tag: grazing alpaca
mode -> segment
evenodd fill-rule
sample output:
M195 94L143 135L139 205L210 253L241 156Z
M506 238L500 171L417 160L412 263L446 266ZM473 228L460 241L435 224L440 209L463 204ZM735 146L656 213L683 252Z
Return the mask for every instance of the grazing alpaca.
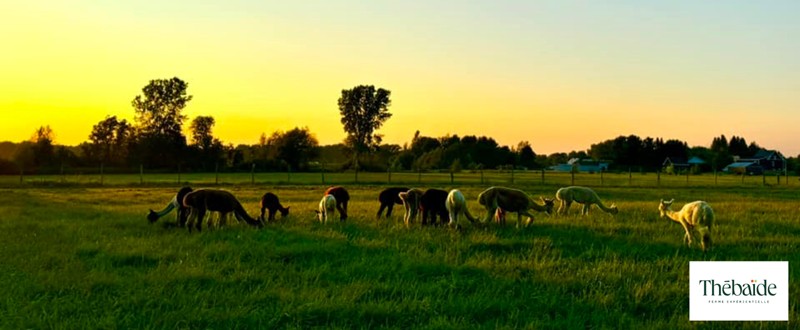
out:
M276 220L275 216L278 211L280 211L282 217L286 217L289 213L289 207L283 207L280 203L278 197L274 194L269 192L262 196L260 203L261 214L260 215L259 220L264 221L265 210L269 210L267 221L272 221Z
M560 206L558 210L558 214L567 214L568 210L573 202L583 204L581 215L587 215L592 204L596 204L600 209L610 214L614 215L618 213L618 209L613 203L610 207L606 207L595 192L589 188L574 186L559 189L556 194L556 199L560 201Z
M261 227L264 223L249 216L240 203L230 192L216 189L198 189L187 194L183 200L183 206L190 208L190 213L187 224L190 233L194 224L197 230L201 231L202 222L207 212L218 212L220 215L219 220L220 224L224 224L227 220L228 215L232 212L237 220L246 222L252 226ZM207 225L210 229L212 226L212 220L210 216Z
M544 205L540 205L532 201L523 191L515 189L503 187L491 187L480 194L478 198L479 204L485 207L487 211L486 217L481 221L485 223L490 221L492 217L497 215L498 208L502 209L501 215L506 212L513 212L517 213L517 228L519 228L522 215L528 216L525 225L526 227L530 225L533 216L528 210L532 209L539 212L544 212L549 215L552 211L554 204L552 199L540 198Z
M420 208L420 200L423 193L420 189L409 189L408 191L399 193L398 196L402 201L405 209L404 219L407 229L412 220L416 219L418 212Z
M190 192L194 190L190 187L182 187L176 195L163 210L157 212L150 209L147 218L151 224L157 221L162 217L170 213L173 209L177 208L177 217L176 217L178 226L183 227L187 220L189 213L189 209L182 205L183 198Z
M399 197L399 193L406 192L410 189L409 188L401 187L394 187L392 188L388 188L382 191L379 196L380 207L377 214L377 217L380 218L384 210L387 209L386 218L390 218L395 204L402 205L404 201Z
M711 207L704 201L697 201L686 204L682 207L680 211L676 212L670 208L675 199L666 202L662 199L659 206L660 217L668 217L672 220L681 224L685 230L685 235L684 239L688 245L692 245L693 232L696 231L701 237L701 247L704 252L711 247L712 239L712 230L715 220L715 214Z
M337 202L336 198L332 195L325 195L321 200L319 204L319 210L315 210L319 219L321 223L325 224L335 211L336 209Z
M466 204L466 200L462 192L456 189L452 189L448 195L446 201L446 208L449 213L450 219L449 226L453 228L453 225L458 226L459 216L463 214L471 223L475 224L475 218L470 214Z
M336 186L335 187L331 187L326 190L325 195L331 195L335 197L336 207L340 214L340 220L344 221L347 217L347 207L350 197L346 189L342 187Z
M437 215L441 223L445 222L449 216L449 213L446 207L446 203L448 196L448 192L443 190L435 189L428 189L420 198L420 208L422 212L422 219L421 223L424 225L428 224L427 219L430 215L430 224L436 224Z

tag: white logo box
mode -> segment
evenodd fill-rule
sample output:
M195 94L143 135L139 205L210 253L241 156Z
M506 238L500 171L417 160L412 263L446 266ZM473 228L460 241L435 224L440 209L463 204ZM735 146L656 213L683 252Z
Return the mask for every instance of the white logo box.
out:
M789 263L785 261L690 261L689 268L689 298L689 321L788 321L789 303Z

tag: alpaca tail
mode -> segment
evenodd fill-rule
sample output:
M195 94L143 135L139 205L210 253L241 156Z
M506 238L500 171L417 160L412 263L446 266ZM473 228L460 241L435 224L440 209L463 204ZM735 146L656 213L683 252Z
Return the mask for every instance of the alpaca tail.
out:
M251 217L249 215L244 209L241 204L237 200L236 205L236 206L234 210L234 213L237 219L237 220L246 222L252 226L260 227L264 227L262 222Z

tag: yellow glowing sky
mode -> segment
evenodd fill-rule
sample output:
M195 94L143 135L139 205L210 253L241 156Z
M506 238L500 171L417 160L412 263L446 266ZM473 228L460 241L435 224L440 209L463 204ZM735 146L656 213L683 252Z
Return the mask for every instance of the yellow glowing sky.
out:
M629 134L683 139L694 145L706 145L718 134L739 135L792 156L800 153L797 143L800 100L800 24L794 15L800 10L796 1L775 1L763 6L753 2L677 1L632 3L627 1L584 2L562 1L408 1L400 2L366 1L258 1L194 2L138 1L137 5L116 1L13 1L0 7L0 140L26 140L38 125L51 124L61 145L85 142L92 126L108 114L133 119L130 102L151 79L177 76L189 82L189 93L195 97L186 110L188 116L211 115L217 119L215 134L226 142L255 144L261 132L307 125L324 145L344 139L336 102L341 89L365 83L392 90L394 115L380 131L390 143L409 142L416 129L429 136L474 134L493 136L503 145L528 139L537 153L582 150L601 140Z

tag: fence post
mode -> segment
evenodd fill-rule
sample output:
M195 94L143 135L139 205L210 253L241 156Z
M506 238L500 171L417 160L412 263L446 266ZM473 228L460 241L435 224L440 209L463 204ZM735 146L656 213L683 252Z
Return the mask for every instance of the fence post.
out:
M64 164L62 163L60 167L61 181L63 184L65 181L64 168Z
M181 178L181 166L182 165L178 164L177 181L177 182L180 186Z
M217 162L215 165L215 185L217 185L219 184L218 175L219 165Z
M254 162L252 163L251 172L251 184L255 185L254 173L255 175L255 168L256 166Z
M766 185L766 174L765 176L766 171L762 171L762 185Z
M715 169L714 171L715 185L719 184L718 183L717 170Z
M512 165L511 172L511 183L513 186L514 182L514 169Z
M421 183L421 167L422 166L418 167L418 183Z
M20 184L21 186L24 182L24 167L22 166L20 166Z
M105 164L101 163L100 172L100 185L103 185L104 181L104 165Z
M632 171L630 166L629 169L629 186L632 185Z
M686 182L688 186L689 183L689 177L690 171L691 170L687 169L686 176Z
M573 174L575 174L574 170L572 171L571 172L571 185L574 186L575 175Z
M484 184L484 172L482 168L480 171L481 184Z
M741 183L744 184L745 175L746 171L746 167L745 169L742 173Z
M359 172L358 168L358 164L357 163L355 170L355 178L354 176L355 183L358 183L358 172Z
M777 181L777 185L780 185L780 175L778 172L776 175Z
M602 187L604 183L603 182L603 168L601 167L599 171L600 173L600 182Z
M143 164L140 164L140 184L143 184Z
M657 186L660 186L660 170L661 169L657 170Z
M387 167L388 179L388 183L391 184L391 167Z
M545 182L545 170L546 169L542 168L541 173L541 179L543 185Z
M451 180L450 179L451 186L454 182L454 173L451 169L450 174L450 178ZM512 184L513 182L513 176L512 178Z
M290 183L291 181L291 165L287 165L287 183Z

